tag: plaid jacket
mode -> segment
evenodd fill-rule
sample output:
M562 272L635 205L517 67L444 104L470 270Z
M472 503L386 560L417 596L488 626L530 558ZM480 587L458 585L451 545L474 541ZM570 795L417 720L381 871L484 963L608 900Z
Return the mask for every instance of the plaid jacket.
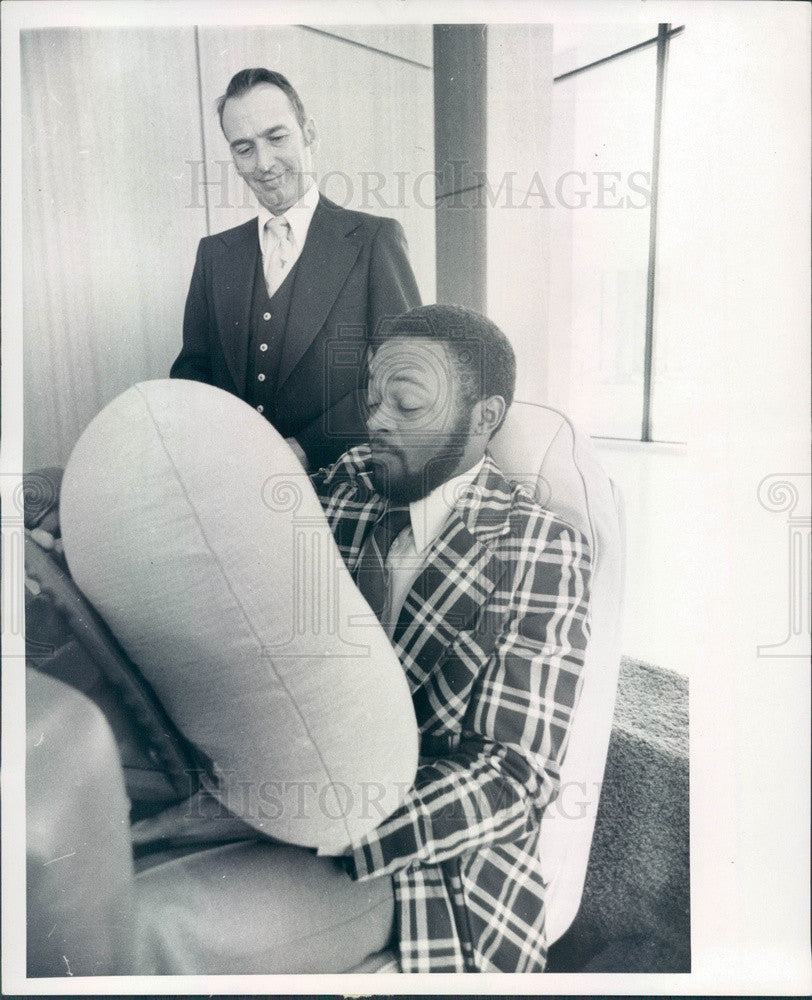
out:
M347 864L356 879L391 875L394 882L401 968L404 972L541 971L545 966L544 889L538 854L540 820L545 807L555 798L572 715L577 702L588 631L589 544L583 535L542 508L525 490L507 481L488 455L478 475L461 496L446 525L429 550L425 564L406 599L392 639L409 682L421 735L421 756L416 781L402 806L353 848ZM386 503L374 490L366 470L369 448L362 445L344 454L334 466L312 477L345 563L354 572L365 537Z

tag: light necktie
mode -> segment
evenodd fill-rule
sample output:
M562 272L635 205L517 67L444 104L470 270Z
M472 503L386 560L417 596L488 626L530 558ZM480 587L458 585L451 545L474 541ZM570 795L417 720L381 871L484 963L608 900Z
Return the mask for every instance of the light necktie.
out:
M270 218L266 223L265 228L267 237L266 252L264 260L264 275L269 296L273 295L283 282L288 272L293 253L292 232L288 221L284 215Z
M410 522L410 512L408 507L389 508L379 519L363 545L355 575L356 582L360 591L384 626L389 624L381 620L386 607L389 594L389 584L386 560L393 541Z

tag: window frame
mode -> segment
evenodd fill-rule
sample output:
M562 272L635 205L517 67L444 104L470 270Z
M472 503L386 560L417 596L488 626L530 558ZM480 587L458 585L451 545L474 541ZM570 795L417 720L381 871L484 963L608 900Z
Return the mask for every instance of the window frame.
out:
M656 254L660 151L661 143L664 86L670 40L684 31L684 25L672 28L670 23L659 23L657 35L634 45L565 72L553 78L555 84L596 68L635 52L656 45L656 74L653 134L649 240L647 277L641 434L639 438L623 438L595 435L590 435L599 440L636 441L643 443L682 444L683 442L661 441L652 437L653 363L654 359L655 333L654 312L655 302Z

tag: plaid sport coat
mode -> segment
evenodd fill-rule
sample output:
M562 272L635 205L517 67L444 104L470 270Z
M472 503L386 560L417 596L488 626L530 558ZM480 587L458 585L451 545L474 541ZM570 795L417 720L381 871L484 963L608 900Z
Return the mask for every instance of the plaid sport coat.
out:
M589 544L582 534L541 507L523 488L508 482L488 454L476 479L464 490L406 598L392 640L408 679L421 735L420 758L416 781L402 806L353 847L345 860L352 876L360 880L389 875L394 883L400 963L403 972L542 971L546 961L544 890L538 851L541 815L556 796L571 721L580 691L584 652L588 638ZM363 542L386 505L368 476L369 447L364 445L348 451L331 467L311 477L346 565L354 573Z

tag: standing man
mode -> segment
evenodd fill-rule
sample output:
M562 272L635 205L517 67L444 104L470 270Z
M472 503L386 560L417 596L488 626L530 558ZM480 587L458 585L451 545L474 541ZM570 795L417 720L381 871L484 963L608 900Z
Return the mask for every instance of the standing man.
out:
M408 259L404 234L397 221L341 208L320 194L313 179L311 150L317 133L295 90L282 74L262 68L240 70L232 79L216 108L238 172L260 202L258 218L201 240L185 308L182 350L172 366L171 377L199 380L231 392L255 407L283 434L301 459L314 469L329 463L365 436L360 409L358 374L364 349L383 318L396 316L421 302Z

